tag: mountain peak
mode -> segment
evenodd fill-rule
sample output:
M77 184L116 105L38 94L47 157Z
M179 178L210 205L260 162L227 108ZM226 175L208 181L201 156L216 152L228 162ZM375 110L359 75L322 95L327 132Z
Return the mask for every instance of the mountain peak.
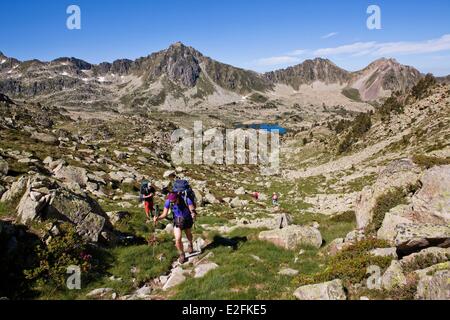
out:
M180 41L178 41L174 43L169 46L170 47L175 47L173 48L182 47L186 47L186 45Z

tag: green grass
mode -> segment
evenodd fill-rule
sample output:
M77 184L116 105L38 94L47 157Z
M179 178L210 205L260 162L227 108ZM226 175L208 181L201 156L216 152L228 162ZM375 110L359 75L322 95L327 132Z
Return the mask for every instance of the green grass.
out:
M12 207L8 204L1 202L0 203L0 218L3 217L15 216L14 215L14 211Z
M339 222L336 221L337 217L328 217L321 214L304 212L306 213L294 215L294 224L301 225L307 225L314 221L318 222L320 225L319 230L321 231L322 237L326 245L335 239L344 237L349 232L355 229L356 225L356 218L354 213L352 217L346 216Z
M373 234L377 232L381 227L384 219L387 212L401 204L406 204L406 191L400 188L395 188L382 195L376 199L376 203L373 209L373 216L372 220L367 227L367 231L369 234Z
M360 177L350 181L347 184L347 190L350 192L357 192L362 191L362 190L365 186L370 185L376 181L377 175L375 174L371 174L371 175Z
M200 279L191 278L178 287L173 298L182 300L201 299L212 300L217 299L232 300L241 299L248 300L281 299L293 299L292 293L295 289L292 283L292 277L277 274L281 268L288 267L307 273L312 272L318 268L318 263L316 259L317 250L308 249L298 262L294 264L295 252L281 249L269 243L251 239L246 242L242 243L238 249L234 251L227 247L219 247L212 250L214 256L211 260L220 266L216 269L210 272ZM257 261L252 255L259 257L262 261ZM236 232L242 234L242 230Z

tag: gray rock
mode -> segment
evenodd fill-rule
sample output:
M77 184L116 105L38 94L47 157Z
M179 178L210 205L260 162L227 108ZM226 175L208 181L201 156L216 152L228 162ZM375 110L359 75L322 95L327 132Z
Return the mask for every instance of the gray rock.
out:
M295 297L300 300L346 300L346 296L341 280L336 279L332 281L313 285L309 285L300 287L293 293Z
M377 232L377 238L388 241L392 244L394 244L397 233L396 227L401 224L409 223L413 223L413 220L411 218L404 215L405 211L409 210L409 206L405 205L401 205L394 208L387 212L383 220L381 228Z
M418 263L422 261L427 261L427 263L435 265L450 260L450 248L431 247L412 254L404 257L400 260L400 264L404 267L410 268Z
M393 260L388 268L383 275L381 281L383 288L387 290L391 290L395 288L399 288L404 286L408 283L405 276L401 265L398 261L394 260Z
M399 224L396 228L397 234L395 240L395 244L398 250L406 254L412 253L431 246L444 247L450 247L450 226L430 224Z
M236 197L230 202L230 206L233 208L240 208L245 206L248 205L248 201L244 200L242 200L238 197Z
M397 259L397 254L396 250L398 250L394 247L392 248L377 248L370 251L370 254L374 256L387 257L392 257L393 259Z
M345 238L344 242L347 243L354 243L362 240L366 238L365 237L364 230L360 229L358 230L354 230L348 233Z
M434 275L425 277L420 280L417 287L416 299L423 300L450 300L450 281L449 283L450 275L450 270L440 270L442 271L437 271Z
M164 180L165 179L168 178L172 178L176 177L176 172L173 170L167 170L169 171L165 171L163 175Z
M293 224L293 220L292 216L286 213L282 213L284 214L280 214L277 219L277 228L281 229Z
M93 298L101 298L108 294L113 292L113 289L111 288L100 288L90 291L87 295L86 293L86 297Z
M81 187L85 187L88 182L87 171L86 169L80 167L70 166L61 166L59 169L54 172L56 178L60 179L68 183L75 183L79 185Z
M241 187L237 189L233 192L237 195L242 195L246 194L246 192L244 188L242 187Z
M288 268L285 268L281 269L278 273L278 274L283 275L290 276L294 276L298 274L300 272L297 270Z
M401 159L403 160L398 160L391 163L381 172L375 183L371 186L366 186L362 191L356 202L355 211L358 229L364 229L372 220L373 214L373 210L375 207L377 198L382 195L397 187L403 188L409 185L412 185L417 183L420 177L421 171L419 167L413 163L413 161L409 159Z
M17 199L21 198L25 191L27 187L28 181L28 177L22 176L16 181L12 184L9 190L8 190L2 195L1 202L10 202L16 199Z
M135 291L133 295L137 298L139 299L143 299L148 297L151 293L152 292L152 288L150 286L146 285L142 287Z
M213 194L209 193L205 194L205 195L203 199L204 203L211 204L216 204L220 203L215 197Z
M109 218L109 222L110 221L112 225L115 225L124 219L130 216L130 215L128 212L124 211L111 211L113 212L108 212L106 213Z
M182 283L186 280L186 277L184 276L183 271L181 268L177 268L177 269L173 271L167 280L162 289L165 291Z
M422 187L412 198L412 205L415 211L426 213L442 220L442 223L450 223L450 195L449 191L450 187L450 165L444 166L436 166L426 171L420 180Z
M268 231L264 231L259 234L259 239L271 242L278 246L291 250L295 248L300 245L307 245L315 247L320 248L322 244L322 237L320 231L314 228L302 226L290 225L285 228L281 229L277 229Z
M195 273L194 278L200 278L204 276L210 271L215 269L219 267L217 264L210 262L211 263L206 263L198 265L195 267L194 272Z

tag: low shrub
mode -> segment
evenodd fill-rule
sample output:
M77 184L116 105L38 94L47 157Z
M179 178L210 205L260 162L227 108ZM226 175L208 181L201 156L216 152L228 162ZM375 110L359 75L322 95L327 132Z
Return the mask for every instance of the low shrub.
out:
M425 98L430 95L430 90L437 82L435 78L432 74L428 74L423 78L413 87L411 91L411 95L415 98L419 100Z
M67 223L59 225L60 234L52 238L49 242L47 246L41 244L36 247L36 253L39 260L39 265L34 268L25 271L26 278L35 282L39 286L46 284L50 284L58 288L62 288L66 286L67 268L72 265L80 267L83 276L86 277L89 273L95 269L92 258L87 245L85 245L73 226Z
M335 256L330 258L325 269L318 273L310 275L300 275L295 279L296 285L307 285L330 281L337 279L342 280L346 285L360 283L367 277L367 268L372 265L377 265L383 270L387 268L391 261L391 257L377 257L370 254L369 251L376 248L388 247L389 245L386 241L375 239L377 238L368 238L358 242L344 249Z
M448 165L450 164L450 158L440 158L422 155L414 155L412 158L413 162L423 168L429 169L435 166Z
M389 120L391 115L394 114L400 114L404 112L404 106L400 103L396 97L392 96L388 98L378 110L379 115L380 114L382 121L386 121Z
M366 231L368 234L372 234L376 233L381 226L387 212L393 208L399 205L406 203L405 199L408 192L400 188L396 188L380 196L376 199L376 203L373 209L373 217L370 223L367 227ZM411 188L407 187L408 191Z

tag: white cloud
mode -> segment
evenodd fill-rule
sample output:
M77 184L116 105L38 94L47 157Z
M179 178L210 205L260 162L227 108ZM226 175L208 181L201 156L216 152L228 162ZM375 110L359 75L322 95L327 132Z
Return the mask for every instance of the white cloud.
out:
M302 55L308 52L306 51L308 50L298 49L296 50L295 50L289 53L288 55L291 56L297 56Z
M335 55L344 54L352 54L364 52L373 49L376 44L376 42L357 42L357 43L331 48L327 48L319 49L314 51L314 55L319 56Z
M288 56L279 56L275 57L263 58L256 61L257 66L271 66L287 64L300 62L300 60L298 57Z
M399 54L415 54L432 53L450 50L450 34L441 36L441 38L414 42L387 42L383 43L373 42L359 42L351 44L330 48L326 48L315 50L314 53L317 56L325 56L345 54L350 54L356 56L370 55L377 56L381 56Z
M339 34L338 32L332 32L328 34L321 37L323 39L327 39L335 36Z

